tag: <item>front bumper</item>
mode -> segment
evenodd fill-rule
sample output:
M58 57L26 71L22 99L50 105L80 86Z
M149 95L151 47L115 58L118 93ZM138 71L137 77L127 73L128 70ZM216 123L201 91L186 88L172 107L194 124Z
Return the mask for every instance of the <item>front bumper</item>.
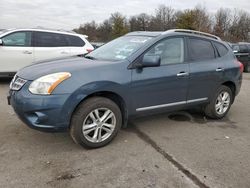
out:
M69 100L70 94L66 94L44 95L36 95L32 94L28 91L28 87L30 83L26 83L21 90L17 91L10 90L7 98L8 102L13 108L15 112L21 120L31 128L43 131L64 131L69 127L71 114L74 107L69 105Z

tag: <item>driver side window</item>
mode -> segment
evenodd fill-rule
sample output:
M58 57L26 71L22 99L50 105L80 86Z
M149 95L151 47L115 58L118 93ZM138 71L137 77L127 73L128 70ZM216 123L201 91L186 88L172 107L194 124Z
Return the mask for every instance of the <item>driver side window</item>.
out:
M3 46L12 46L27 47L31 46L31 32L16 32L11 34L10 34L2 38L3 44Z
M183 63L184 61L184 42L183 38L168 38L170 39L166 39L159 42L150 49L145 55L159 55L161 59L161 65L174 64L179 63Z

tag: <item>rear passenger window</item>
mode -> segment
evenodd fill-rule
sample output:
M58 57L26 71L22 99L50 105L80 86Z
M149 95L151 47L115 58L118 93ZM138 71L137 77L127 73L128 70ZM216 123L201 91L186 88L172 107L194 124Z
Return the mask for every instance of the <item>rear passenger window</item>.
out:
M67 40L66 39L63 34L52 33L46 32L34 32L34 46L37 47L63 47L68 46Z
M69 44L69 46L78 47L83 47L85 44L85 42L79 37L71 35L67 35L67 39Z
M224 56L228 51L228 49L223 45L219 43L215 42L214 43L214 44L216 48L218 51L220 57Z
M214 59L215 57L214 49L211 43L211 42L205 40L193 38L190 38L189 41L189 57L191 61L195 61L204 60Z

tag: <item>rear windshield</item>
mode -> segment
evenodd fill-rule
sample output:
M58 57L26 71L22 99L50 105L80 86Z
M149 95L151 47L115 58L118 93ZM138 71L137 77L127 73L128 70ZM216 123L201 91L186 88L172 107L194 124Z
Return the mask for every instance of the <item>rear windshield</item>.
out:
M119 38L118 38L100 47L92 52L85 57L90 58L90 57L94 59L101 60L113 61L117 61L125 59L131 55L141 47L149 40L153 37L143 36L124 36Z
M233 52L234 51L240 51L239 45L232 45Z

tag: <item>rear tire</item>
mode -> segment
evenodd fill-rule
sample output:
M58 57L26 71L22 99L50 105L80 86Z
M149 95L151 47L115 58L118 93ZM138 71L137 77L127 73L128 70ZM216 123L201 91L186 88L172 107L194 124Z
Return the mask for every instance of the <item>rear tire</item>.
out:
M75 111L72 116L70 128L70 134L75 143L79 144L86 148L96 148L104 146L108 144L117 135L118 131L121 127L122 123L122 117L121 112L119 108L116 103L111 100L107 98L101 97L93 97L88 99L79 105Z
M233 95L231 89L228 87L223 85L221 86L220 86L215 94L212 98L209 104L206 106L204 111L206 115L207 116L213 119L220 119L224 117L228 112L231 106L233 99Z

